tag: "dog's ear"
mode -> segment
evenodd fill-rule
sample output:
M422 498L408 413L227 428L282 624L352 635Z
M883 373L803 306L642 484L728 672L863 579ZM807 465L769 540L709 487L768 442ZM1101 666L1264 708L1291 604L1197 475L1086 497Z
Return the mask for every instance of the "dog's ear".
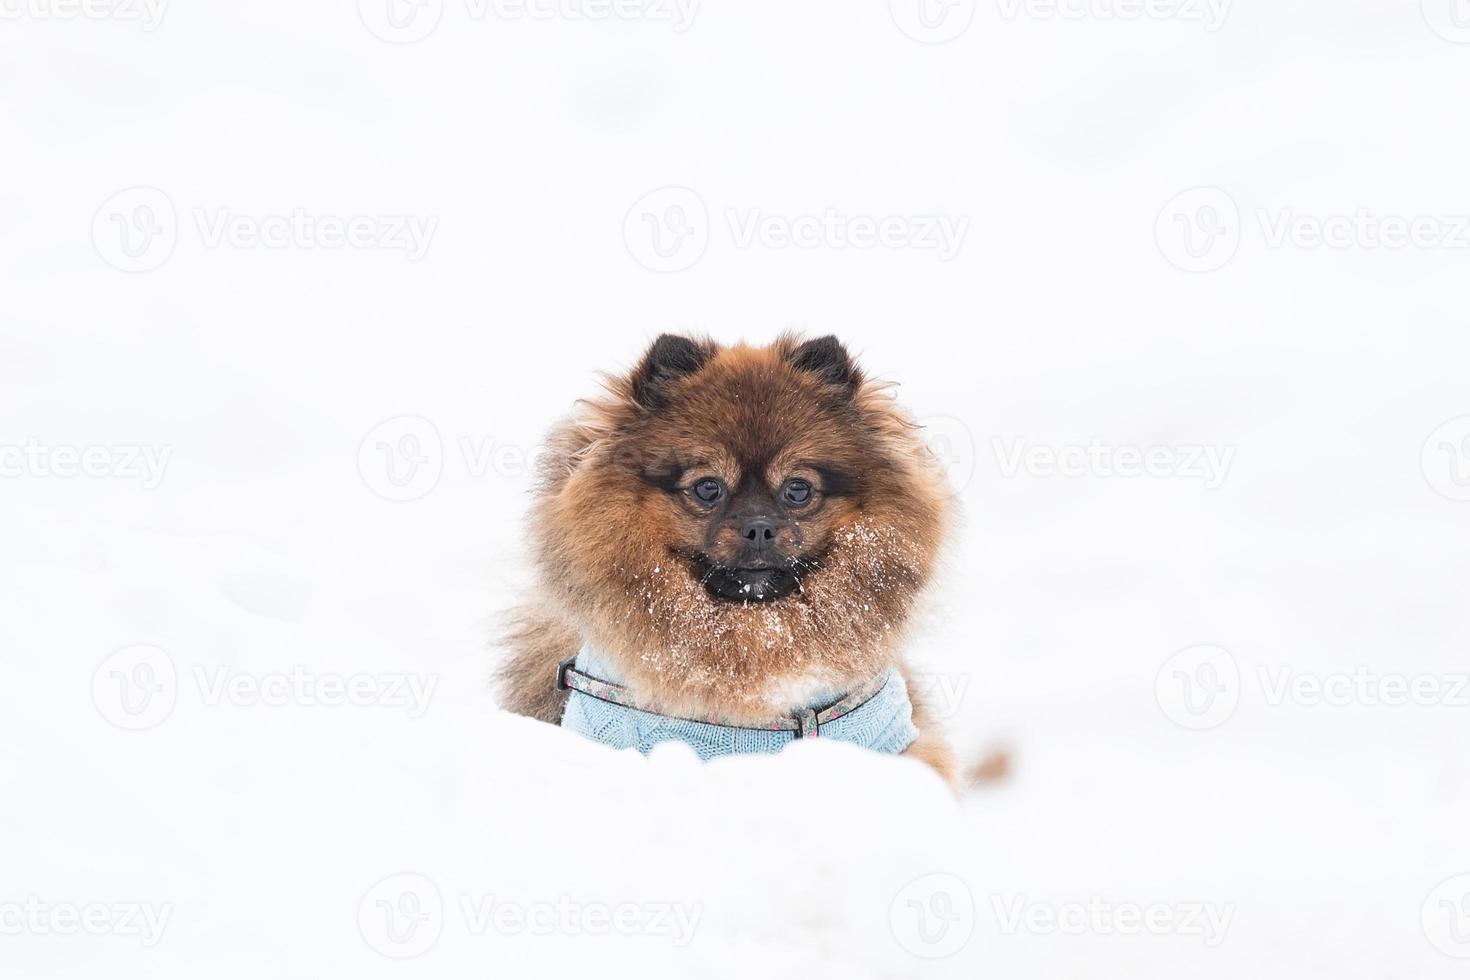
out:
M796 369L812 373L826 383L843 388L850 394L856 392L863 380L860 371L845 347L835 336L828 335L803 342L791 350L787 361Z
M709 342L700 343L686 337L670 334L661 334L653 343L629 379L631 397L638 405L651 411L657 411L667 404L670 386L679 379L694 373L704 366L713 352L713 347Z

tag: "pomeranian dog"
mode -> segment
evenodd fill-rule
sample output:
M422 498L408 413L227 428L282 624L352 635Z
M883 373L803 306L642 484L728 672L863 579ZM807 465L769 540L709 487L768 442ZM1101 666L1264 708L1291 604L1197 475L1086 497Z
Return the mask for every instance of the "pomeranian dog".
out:
M913 422L882 384L869 380L834 336L807 341L786 334L767 347L734 346L666 334L657 339L632 372L606 381L606 395L586 402L550 436L528 528L537 572L528 603L516 610L499 679L503 705L512 711L569 727L611 745L647 751L660 740L686 740L704 759L728 752L775 752L797 737L834 737L922 760L954 782L953 757L912 683L900 650L921 595L933 576L950 521L951 491Z

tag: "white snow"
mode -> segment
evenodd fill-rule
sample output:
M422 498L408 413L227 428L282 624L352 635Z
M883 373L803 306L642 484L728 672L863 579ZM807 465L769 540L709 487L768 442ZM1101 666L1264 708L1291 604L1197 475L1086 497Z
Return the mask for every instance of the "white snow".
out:
M0 39L0 276L0 975L7 977L570 977L1443 978L1463 976L1470 938L1470 768L1462 678L1470 669L1470 504L1451 499L1469 399L1464 248L1272 245L1283 220L1464 215L1466 49L1447 42L1436 3L1229 4L1219 30L1180 20L1045 19L1030 4L977 5L969 30L940 46L910 41L881 2L697 4L692 25L500 16L446 0L439 29L414 45L387 45L362 26L355 5L167 3L156 30L31 3L9 5ZM487 687L496 618L528 579L520 523L540 434L664 328L762 340L791 325L840 335L927 422L959 488L966 519L914 653L964 755L1010 745L1013 776L958 801L922 766L818 741L780 756L699 765L678 746L644 761L495 710ZM1162 255L1154 224L1170 198L1197 185L1223 188L1240 210L1238 254L1217 271L1184 273ZM669 271L624 232L645 194L687 187L708 212L708 247L689 268ZM178 241L156 268L124 273L113 196L140 185L165 193ZM928 215L957 251L853 245L849 219ZM1094 437L1107 449L1160 446L1184 476L1102 476L1087 454ZM1188 714L1176 677L1207 679L1240 701L1230 718ZM849 221L824 248L783 247L771 237L831 210ZM369 216L373 247L323 246L332 221ZM1384 703L1400 682L1428 703Z

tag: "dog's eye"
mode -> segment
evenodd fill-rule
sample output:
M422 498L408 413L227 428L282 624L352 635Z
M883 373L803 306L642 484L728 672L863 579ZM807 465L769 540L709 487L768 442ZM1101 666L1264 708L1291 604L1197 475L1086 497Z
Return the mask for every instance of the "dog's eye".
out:
M800 478L788 480L783 486L783 498L788 505L799 507L807 504L811 500L813 487L809 482Z
M724 486L718 479L706 477L696 481L691 488L694 495L701 503L712 504L720 500L724 493Z

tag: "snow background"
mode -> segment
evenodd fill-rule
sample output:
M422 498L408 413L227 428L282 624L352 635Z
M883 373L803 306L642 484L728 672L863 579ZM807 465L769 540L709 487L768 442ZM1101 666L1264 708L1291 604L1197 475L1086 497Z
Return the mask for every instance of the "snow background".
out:
M920 43L906 3L704 3L683 32L664 21L496 16L447 0L436 30L414 44L385 43L373 3L170 4L156 29L30 1L7 5L0 35L0 447L170 447L164 478L59 476L28 465L0 480L0 972L12 977L619 976L808 977L1453 977L1470 954L1470 911L1447 918L1470 891L1470 780L1465 704L1270 704L1259 670L1462 678L1467 668L1470 510L1449 454L1470 430L1464 248L1271 247L1255 213L1465 215L1463 103L1470 53L1438 2L1234 3L1219 31L1181 18L1048 18L960 0L943 23L969 27L944 44ZM551 422L666 328L763 341L786 327L839 334L932 425L959 487L966 520L915 654L955 698L948 724L966 757L1010 745L1014 774L955 803L926 769L825 743L699 767L676 746L645 762L496 711L486 687L495 617L526 579L519 526L529 484L523 464ZM774 215L964 215L970 228L952 261L923 249L738 247L725 218L730 208ZM437 217L428 254L414 262L395 249L206 247L194 212ZM1109 446L1234 447L1226 479L1007 475L994 441L1062 448L1097 438ZM283 672L435 683L428 709L209 699L197 677L222 668L256 681ZM1054 911L1093 898L1115 904L1230 909L1225 936L1003 927L1017 900ZM697 911L693 935L475 928L474 903ZM1234 258L1210 272L1186 273L1155 221L1176 194L1218 186L1239 209ZM707 248L689 268L659 273L640 264L637 202L667 186L691 189L709 213ZM1230 652L1232 717L1203 731L1175 724L1171 656L1208 643ZM156 945L132 934L62 935L15 918L30 897L53 906L137 902L172 909ZM167 194L178 242L147 271L119 271L110 215L131 215L138 185ZM396 502L376 449L428 424L422 495ZM166 680L156 724L138 731L116 698L139 644ZM417 889L425 919L404 944L381 933L382 907Z

